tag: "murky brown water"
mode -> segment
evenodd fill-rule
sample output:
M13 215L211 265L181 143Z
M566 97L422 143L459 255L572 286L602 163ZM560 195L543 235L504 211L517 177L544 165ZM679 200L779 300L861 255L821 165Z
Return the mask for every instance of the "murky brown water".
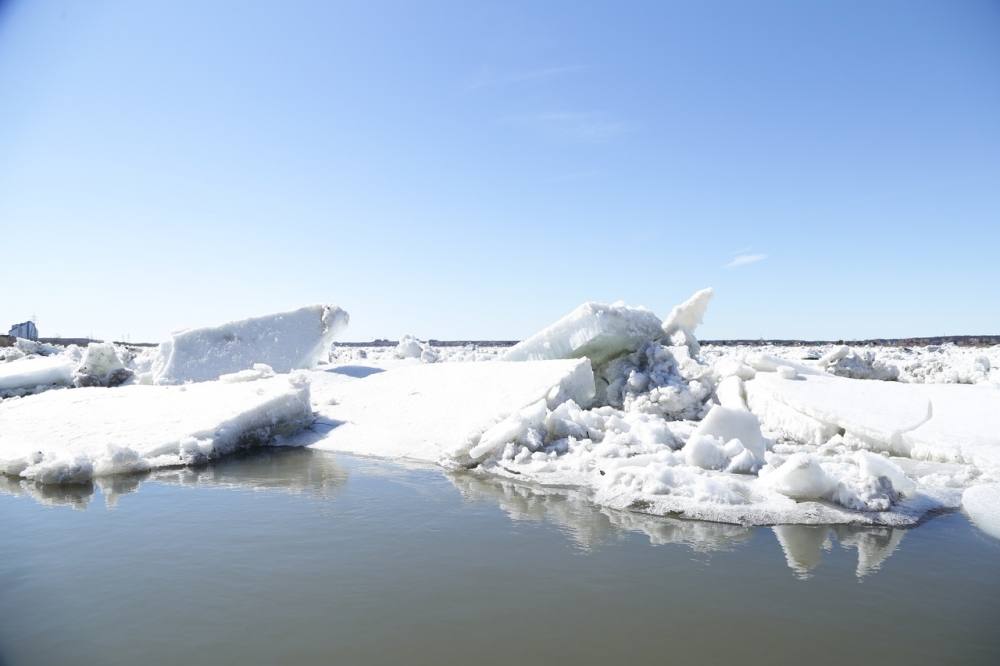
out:
M1000 664L1000 543L975 530L960 513L939 516L912 530L805 527L751 528L665 519L594 509L583 497L463 475L302 450L261 452L194 470L179 470L85 488L40 489L0 477L0 665L43 664L583 664L716 664L732 660L742 664Z

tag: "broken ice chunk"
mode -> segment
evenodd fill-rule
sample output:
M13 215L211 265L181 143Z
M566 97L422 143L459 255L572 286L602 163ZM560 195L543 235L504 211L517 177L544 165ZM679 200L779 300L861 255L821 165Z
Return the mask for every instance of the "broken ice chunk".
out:
M829 476L826 472L811 455L804 453L795 453L789 457L778 467L762 478L763 483L775 491L796 500L812 500L828 498L837 486L836 480Z
M645 342L662 337L661 320L652 312L644 308L627 306L619 302L611 305L589 302L580 306L551 325L509 349L503 357L504 361L524 361L588 357L594 365L598 365L624 353L634 351Z
M120 385L132 378L133 372L125 367L114 345L108 342L95 342L89 344L84 354L83 359L74 376L74 384L79 387L90 386L98 386L111 387Z
M295 369L311 367L324 358L334 336L347 325L349 318L347 312L336 306L315 305L293 311L251 318L211 327L184 330L173 334L171 339L161 344L158 358L154 365L154 383L167 384L213 380L223 375L249 369L256 363L266 364L279 373L285 373Z

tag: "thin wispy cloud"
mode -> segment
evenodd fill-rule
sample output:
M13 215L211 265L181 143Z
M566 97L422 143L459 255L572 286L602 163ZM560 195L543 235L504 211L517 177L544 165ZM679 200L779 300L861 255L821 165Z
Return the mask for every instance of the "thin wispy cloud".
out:
M585 71L587 67L580 65L561 65L542 67L527 70L499 72L484 67L476 74L475 78L466 85L466 90L470 92L487 88L492 88L539 81L543 81Z
M724 267L727 269L733 269L757 263L766 259L769 255L758 253L753 254L745 253L735 255Z
M587 143L605 143L615 139L626 133L629 129L626 124L599 112L542 112L515 116L505 119L511 124L551 137Z

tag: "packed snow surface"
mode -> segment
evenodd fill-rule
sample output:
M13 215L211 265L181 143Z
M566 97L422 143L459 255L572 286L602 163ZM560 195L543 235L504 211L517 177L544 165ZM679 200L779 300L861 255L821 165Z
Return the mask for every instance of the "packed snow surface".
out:
M349 318L345 311L335 306L315 305L292 311L236 321L213 327L189 329L172 334L171 339L161 344L158 358L153 367L153 381L158 384L170 384L214 380L221 375L251 368L256 363L267 364L280 374L295 369L313 367L319 360L325 360L334 336L346 326Z
M589 361L583 359L558 361L428 364L400 366L344 382L342 373L313 372L318 413L326 423L326 433L311 446L322 449L436 462L443 457L471 460L470 454L508 428L508 419L519 415L521 408L541 403L541 408L570 399L588 403L594 396L593 377Z
M56 391L0 402L0 473L46 483L79 483L100 476L203 461L247 446L272 442L308 426L313 420L308 382L301 376L286 376L243 382L215 382L177 386L134 385L115 388L93 387Z
M542 360L589 357L596 366L626 352L635 351L643 342L662 336L660 319L652 312L644 308L632 307L619 303L609 305L588 301L551 325L509 349L503 358L508 361Z

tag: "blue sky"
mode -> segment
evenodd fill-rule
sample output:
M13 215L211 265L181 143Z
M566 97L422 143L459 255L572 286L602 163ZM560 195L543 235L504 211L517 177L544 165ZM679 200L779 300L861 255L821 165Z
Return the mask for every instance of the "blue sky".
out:
M700 332L704 337L855 337L1000 332L1000 2L581 2L49 2L0 4L0 253L4 264L0 316L13 322L36 314L42 333L157 340L173 329L323 302L339 303L353 314L349 337L520 338L587 300L624 300L662 313L700 287L715 286L716 299Z

